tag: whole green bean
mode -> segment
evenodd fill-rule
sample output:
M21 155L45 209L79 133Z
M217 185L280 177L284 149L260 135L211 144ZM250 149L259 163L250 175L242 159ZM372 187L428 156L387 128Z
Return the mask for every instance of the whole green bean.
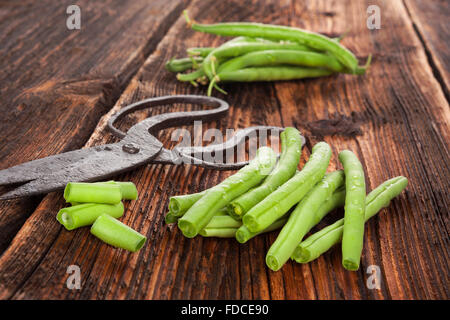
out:
M207 95L211 97L212 90L220 81L227 82L244 82L267 81L274 81L289 80L321 77L331 75L333 71L321 68L310 68L287 66L281 65L283 66L269 67L260 67L248 68L227 72L222 72L216 75L213 80L211 80L208 88Z
M312 189L308 193L291 214L287 222L282 229L275 241L271 246L266 256L266 263L269 268L275 271L280 269L290 257L307 232L319 222L323 217L316 214L321 205L332 195L335 190L344 184L344 173L341 169L325 175L319 183Z
M104 214L96 219L90 230L93 235L105 242L115 247L123 248L132 252L138 251L145 243L146 237L112 217L108 215Z
M225 62L218 69L218 75L222 72L228 72L249 67L255 67L279 65L294 65L310 67L322 67L335 72L341 72L345 71L344 66L336 59L334 57L327 54L309 51L277 49L278 50L268 50L251 52Z
M364 225L366 194L365 180L363 167L355 154L347 150L339 152L339 159L344 168L346 179L346 195L345 204L344 227L342 246L342 263L345 269L355 271L359 269L360 259L363 247Z
M327 51L333 54L344 66L353 71L357 69L358 65L358 61L351 51L345 48L340 43L320 34L311 32L297 28L257 23L245 23L239 22L233 23L199 24L190 20L185 10L184 14L188 23L193 30L224 36L242 36L259 37L269 39L295 41L312 48L319 50Z
M110 183L89 183L73 182L69 182L66 186L64 193L64 197L67 202L94 203L115 204L119 203L122 199L122 194L120 186L118 184Z
M197 80L205 75L203 68L200 68L192 72L183 74L182 73L178 73L176 77L177 77L177 80L184 82L196 81Z
M165 67L168 71L173 72L182 72L193 68L195 62L199 64L203 62L203 57L198 57L193 57L176 59L172 59L167 62L166 61Z
M312 153L308 161L301 171L300 171L264 199L249 210L243 217L243 222L250 231L255 232L263 230L285 214L292 207L302 199L315 184L321 180L325 173L331 157L331 148L326 142L318 142L312 149Z
M315 233L299 244L292 256L294 260L300 263L307 263L316 259L335 245L341 242L344 228L344 219L341 219L332 224ZM399 195L406 187L408 183L407 177L399 176L384 182L366 196L365 222L377 214L381 209L387 207L392 199ZM339 197L344 198L341 194ZM343 201L339 199L338 202Z
M257 235L272 231L280 228L286 223L287 219L286 217L279 219L267 228L261 232L255 233L250 231L239 221L237 221L232 218L228 216L224 216L222 221L216 218L219 216L214 216L210 223L202 230L198 233L205 237L233 238L236 238L240 243L244 243ZM216 226L211 227L211 223ZM237 225L241 225L238 228Z
M80 204L70 207L64 208L59 211L57 215L57 220L68 230L73 230L77 228L85 226L92 225L99 216L103 214L107 214L115 218L118 218L122 216L124 212L124 207L122 201L117 204L112 205L110 204L102 204L90 203Z
M241 219L244 214L251 208L271 193L295 174L300 159L301 149L303 145L303 139L299 131L292 127L287 127L280 135L282 152L279 160L275 168L270 175L266 178L262 184L250 190L236 199L232 201L228 207L228 214L237 219Z
M274 151L268 147L261 147L258 150L255 158L246 166L242 168L235 174L229 177L219 184L212 188L207 190L205 195L192 205L184 215L178 222L178 226L186 237L195 237L201 229L206 226L214 215L216 211L225 206L235 198L239 196L258 184L268 175L273 168L276 162L276 156Z
M280 228L286 223L288 218L287 217L283 217L277 220L268 227L261 232L252 232L244 225L237 229L236 232L235 237L238 242L243 243L260 234L268 232L279 229Z
M304 46L297 43L287 43L265 42L235 42L231 43L227 43L210 52L204 60L202 66L204 71L206 75L209 79L213 79L217 69L219 62L229 58L234 57L240 56L246 54L250 52L272 50L302 50L307 52L308 48Z

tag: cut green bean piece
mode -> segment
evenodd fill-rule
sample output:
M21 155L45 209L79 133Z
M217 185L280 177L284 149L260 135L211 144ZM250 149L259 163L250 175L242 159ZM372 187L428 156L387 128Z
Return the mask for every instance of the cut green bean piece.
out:
M282 229L275 241L271 246L266 256L266 265L275 272L280 269L290 257L307 232L318 223L319 223L324 216L318 216L317 213L321 205L329 198L330 198L335 190L344 184L344 173L341 169L325 175L321 181L312 189L308 193L291 214L287 222Z
M359 269L360 259L363 247L365 212L366 193L365 180L363 167L355 154L348 150L344 150L339 153L339 159L344 168L346 179L346 196L345 203L344 230L342 244L342 264L346 270L355 271Z
M136 200L138 195L137 189L134 183L132 182L111 181L106 181L108 182L98 182L94 184L114 184L119 186L122 194L122 199L129 200Z
M236 220L230 216L226 215L215 215L206 226L205 228L238 228L242 225L241 221Z
M342 237L344 228L344 219L340 219L331 225L326 227L312 235L298 245L292 257L296 262L303 263L307 263L316 259L321 255L337 244L342 241ZM367 195L366 199L365 214L365 221L376 215L381 209L387 207L392 199L399 195L406 187L408 183L407 177L399 176L388 180L383 183Z
M264 199L249 210L243 217L243 222L250 231L255 232L263 230L286 213L307 194L309 190L313 188L316 183L320 181L325 174L327 168L331 157L331 148L326 142L319 142L313 147L311 156L301 171L296 174Z
M184 215L187 210L203 196L205 195L206 191L206 190L201 192L190 194L184 195L172 196L169 201L169 209L171 213L175 216L180 217Z
M205 228L200 231L199 234L200 235L204 237L208 237L227 238L234 238L237 230L239 228L233 227L235 228L230 227L228 228Z
M165 215L165 222L166 224L170 224L174 223L178 221L179 217L175 215L170 211Z
M108 215L103 214L99 217L95 221L90 230L92 234L101 240L115 247L122 248L132 252L138 251L145 243L146 237L114 218Z
M235 237L238 242L243 243L260 234L276 230L280 228L286 223L288 218L287 217L283 217L277 220L267 228L260 232L252 232L244 225L241 226L236 232L236 233Z
M193 48L188 48L187 51L188 55L193 56L203 57L203 58L207 56L211 51L215 49L214 47L191 47Z
M64 193L64 197L67 202L94 203L115 204L119 203L122 199L122 194L120 186L116 184L110 183L89 183L73 182L69 182L66 186Z
M212 188L207 190L205 195L192 205L184 215L178 222L178 226L186 237L194 237L206 226L217 211L228 204L232 200L244 193L261 182L272 170L276 162L276 154L270 147L262 147L257 150L256 156L248 165L243 167L235 174L229 177L219 184Z
M292 127L287 127L280 135L282 152L279 160L273 172L266 178L262 184L250 190L236 199L232 201L228 208L228 213L236 219L241 219L243 215L247 213L251 208L266 197L295 174L301 155L301 149L303 145L303 138L298 130Z
M122 216L124 212L124 207L121 201L117 204L112 205L110 204L103 204L89 203L81 204L70 207L64 208L59 211L57 215L57 220L68 230L73 230L77 228L92 225L99 216L103 214L107 214L115 218L118 218Z

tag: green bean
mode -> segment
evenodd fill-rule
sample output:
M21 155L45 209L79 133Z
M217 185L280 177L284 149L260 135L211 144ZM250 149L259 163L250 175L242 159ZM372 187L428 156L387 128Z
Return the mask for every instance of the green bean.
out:
M245 243L246 242L252 238L260 234L276 230L280 228L286 223L288 218L287 217L283 217L277 220L268 227L261 232L252 232L244 225L243 225L238 229L237 230L235 236L236 240L241 243Z
M118 220L108 215L104 214L96 219L90 230L91 234L95 236L106 243L111 245L115 247L122 248L132 252L138 251L145 243L146 237L129 227L124 224Z
M212 89L219 81L230 82L243 82L266 81L271 81L290 80L308 78L313 78L331 75L332 71L320 68L310 68L286 66L282 65L283 66L271 67L259 67L249 68L227 72L223 72L215 76L213 80L210 83L207 93L209 97L212 93Z
M106 181L108 182L98 182L95 184L100 184L104 183L109 184L115 184L119 186L121 191L122 197L122 201L123 199L128 200L136 200L138 195L137 189L134 183L132 182L111 181Z
M228 58L240 56L248 53L257 51L274 50L302 50L307 52L308 48L304 46L297 43L286 43L264 42L251 42L247 43L243 42L236 42L232 43L226 43L220 47L210 52L202 64L205 74L211 81L216 73L216 70L218 66L218 62L224 60Z
M258 184L270 173L276 162L276 156L274 151L268 147L262 147L258 149L256 156L248 165L243 167L235 174L229 177L219 184L212 188L207 190L205 195L192 205L182 218L179 219L178 224L184 235L191 238L196 236L200 230L206 226L214 215L215 212L226 205L235 198L239 196Z
M310 229L322 220L323 216L318 216L317 212L321 205L332 195L335 190L344 184L344 173L341 169L325 175L322 180L312 189L308 193L291 214L287 222L282 229L275 241L270 248L266 256L266 263L269 268L275 271L279 270L290 257L302 239Z
M191 56L206 57L211 51L215 49L214 47L194 47L192 48L188 48L187 51L188 55Z
M257 23L244 23L238 22L234 23L200 24L190 20L185 10L185 18L193 30L219 35L224 36L242 36L259 37L269 39L295 41L299 43L315 49L331 52L344 66L353 71L357 69L358 65L358 61L351 51L345 48L340 43L320 34L311 32L297 28Z
M326 142L319 142L313 147L311 156L301 171L296 174L268 196L248 211L243 217L243 222L250 231L257 232L264 229L281 217L292 207L302 199L315 184L321 180L325 173L331 157L331 148Z
M366 196L364 171L362 166L355 154L347 150L339 152L339 159L344 168L346 179L346 195L345 204L344 227L342 246L342 263L345 269L353 271L358 270L363 246L365 207Z
M292 257L296 261L300 263L307 263L316 259L335 245L341 242L344 228L344 219L341 219L332 224L315 233L299 244ZM399 176L384 182L366 196L365 222L377 214L381 209L387 207L392 199L399 195L406 187L408 183L407 177Z
M280 218L267 228L261 232L253 233L244 226L241 221L234 220L231 216L219 216L215 215L211 221L204 229L199 232L199 234L205 237L233 238L236 238L239 243L244 243L257 235L275 230L280 228L287 222L287 217Z
M204 58L200 57L187 57L189 58L173 59L172 59L167 62L166 61L165 67L168 71L173 72L181 72L185 71L189 69L192 69L196 62L197 63L202 63Z
M177 217L179 217L183 216L188 209L203 196L205 195L206 191L206 190L201 192L190 194L184 195L172 196L169 200L169 209L172 214Z
M216 81L235 81L242 82L265 81L288 80L319 77L329 75L333 73L329 70L318 68L309 68L285 66L279 66L275 67L269 67L249 68L228 72L219 73L215 78Z
M288 127L280 134L282 151L279 161L271 174L266 178L262 184L250 190L236 199L232 201L228 208L228 214L237 219L241 219L244 214L251 208L271 193L295 174L300 158L303 142L302 137L299 131L292 127Z
M177 77L177 80L184 82L196 81L197 80L205 75L204 70L201 68L198 69L192 72L184 74L178 73L176 77Z
M173 214L173 212L169 211L165 216L165 222L166 224L170 224L174 223L178 221L179 217Z
M107 214L115 218L118 218L122 216L124 212L124 207L121 201L118 203L113 205L109 204L103 204L89 203L81 204L70 207L64 208L59 211L57 215L57 220L68 230L73 230L77 228L85 226L92 225L99 216L103 214Z
M67 202L94 203L115 204L119 203L122 199L122 194L120 186L118 184L108 183L89 183L69 182L66 186L64 193L64 197Z
M335 72L342 72L346 70L341 63L332 56L326 54L308 51L303 51L279 49L277 50L268 50L251 52L233 59L227 61L218 68L218 73L233 71L249 67L254 67L280 65L284 64L287 65L294 65L310 67L322 67Z
M200 231L199 234L204 237L208 237L227 238L234 238L236 233L237 228L234 228L230 227L228 228L205 228Z

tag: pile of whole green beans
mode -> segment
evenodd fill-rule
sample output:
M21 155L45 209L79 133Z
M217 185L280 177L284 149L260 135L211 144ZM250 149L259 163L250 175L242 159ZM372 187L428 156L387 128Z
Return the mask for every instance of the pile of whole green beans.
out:
M327 76L336 73L364 74L371 61L370 55L364 67L358 66L358 61L354 55L340 43L340 39L334 39L315 33L292 27L255 23L237 23L199 24L191 20L186 11L184 12L188 25L194 30L218 35L236 37L216 48L187 48L188 57L170 60L166 64L166 69L177 73L177 80L184 82L189 82L195 86L199 84L209 84L207 93L210 97L213 87L224 94L227 93L216 85L221 82L243 82L289 80ZM180 73L188 70L194 70L189 73Z
M333 246L342 241L342 264L347 270L358 271L363 244L364 223L384 207L406 187L408 181L405 177L399 176L384 182L367 195L363 168L357 157L350 151L346 150L339 152L339 159L344 169L326 173L332 154L330 146L325 141L315 144L308 160L300 172L297 168L300 158L302 143L300 132L294 128L286 128L281 134L281 154L277 163L275 154L271 148L263 147L258 150L257 155L249 164L216 186L198 193L171 197L169 201L169 211L165 218L167 224L178 222L178 226L186 237L194 237L200 235L206 237L236 238L238 242L244 243L258 234L282 228L266 255L266 263L269 268L275 271L280 269L290 258L299 263L307 263L317 258ZM346 207L344 218L304 239L308 232L322 220L331 211L342 206Z
M115 247L122 248L132 252L138 251L145 243L146 237L117 220L124 214L124 208L122 200L133 200L137 199L137 190L135 185L131 182L121 182L110 181L106 182L90 183L69 182L64 191L64 199L73 206L61 209L58 213L56 219L69 231L86 226L91 226L90 230L92 234L101 240Z

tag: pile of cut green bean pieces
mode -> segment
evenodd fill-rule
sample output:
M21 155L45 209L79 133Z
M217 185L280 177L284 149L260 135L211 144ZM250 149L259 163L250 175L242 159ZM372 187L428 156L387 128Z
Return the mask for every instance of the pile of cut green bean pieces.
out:
M267 252L266 263L269 268L275 271L280 269L290 258L299 263L307 263L317 258L333 246L342 242L342 264L345 269L353 271L358 270L363 246L364 224L406 188L408 182L405 177L399 176L385 181L366 196L365 178L363 168L355 154L347 150L341 151L338 158L344 169L326 173L332 154L330 146L325 141L315 144L308 160L301 170L296 170L300 159L302 143L300 133L296 128L288 127L281 134L281 152L278 162L276 153L269 147L259 148L254 159L246 166L214 187L195 194L174 196L169 199L169 211L165 218L167 224L178 222L179 228L185 236L190 238L200 235L206 237L235 238L239 243L244 243L259 234L282 228L275 241ZM308 232L322 220L331 211L344 205L345 210L344 218L304 239Z
M209 97L214 89L226 94L217 84L221 82L242 82L265 81L288 80L328 76L334 73L364 74L371 61L370 54L364 67L358 66L358 61L352 52L343 46L340 42L340 38L334 39L315 33L292 27L255 23L233 23L199 24L193 21L188 17L187 12L184 12L188 24L193 30L223 36L236 37L218 47L194 48L187 49L188 57L170 60L166 64L166 69L177 73L177 80L184 82L189 82L196 87L200 84L209 84L207 92ZM181 73L188 70L194 70L189 73Z
M71 203L72 206L61 209L57 215L57 220L69 231L86 226L91 226L90 232L99 239L115 247L125 249L132 252L138 251L145 243L146 237L117 220L124 214L124 206L121 200L133 200L137 199L137 190L135 185L131 182L123 182L107 181L109 182L85 183L71 182L67 184L63 194L66 202Z

